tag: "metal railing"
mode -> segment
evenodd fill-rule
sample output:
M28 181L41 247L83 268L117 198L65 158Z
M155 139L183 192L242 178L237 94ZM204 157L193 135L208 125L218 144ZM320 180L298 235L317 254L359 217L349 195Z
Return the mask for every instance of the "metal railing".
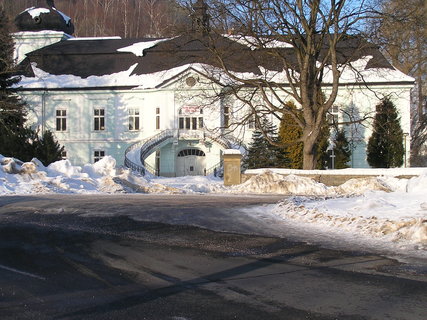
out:
M141 162L145 161L145 160L151 153L153 148L157 146L163 142L169 139L174 137L176 133L176 130L164 130L158 134L146 140L144 144L141 147L141 151L140 156Z
M130 169L144 175L148 172L154 175L156 174L156 170L151 166L145 163L145 160L152 151L152 149L168 139L173 138L175 134L175 130L165 130L151 137L142 140L128 147L125 152L125 158L124 165ZM140 149L139 158L141 163L135 163L134 161L130 160L128 156L129 152L136 150L136 149Z
M211 168L206 169L206 171L205 175L215 174L214 175L215 177L219 176L221 174L223 165L223 160L221 160L221 161L213 166L209 167Z
M129 168L133 171L140 173L141 175L145 175L146 174L146 170L145 166L136 164L132 161L125 157L125 159L124 163L127 168Z
M128 147L125 152L125 158L124 165L130 169L144 175L148 172L156 176L156 169L149 165L150 164L145 163L145 159L153 152L153 149L157 147L161 144L169 139L174 138L178 138L179 130L165 130L151 137L142 140ZM227 140L211 135L208 131L203 131L203 137L213 141L227 149L230 148L230 144ZM139 157L140 163L136 163L130 159L129 159L128 155L131 151L135 151L136 149L140 149ZM211 174L215 172L215 168L218 173L222 166L222 160L219 163L206 170L206 175Z
M228 149L231 147L230 142L220 137L212 135L212 134L207 131L204 132L204 137L209 139L217 143L226 149Z
M157 176L158 174L157 170L153 167L147 163L145 161L144 163L144 167L147 174L147 172L154 176Z

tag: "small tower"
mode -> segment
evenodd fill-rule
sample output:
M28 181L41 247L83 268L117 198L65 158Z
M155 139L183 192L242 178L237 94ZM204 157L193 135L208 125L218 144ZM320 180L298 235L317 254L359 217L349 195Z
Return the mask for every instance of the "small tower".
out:
M15 50L14 57L17 63L20 63L25 57L26 53L30 52L57 42L69 39L74 32L74 26L72 23L70 18L56 9L53 0L34 0L33 2L34 6L25 10L15 18L15 25L17 26L18 32L14 33L13 36L15 44Z
M202 35L207 35L210 31L210 23L209 21L210 17L208 13L207 12L208 7L204 0L197 0L195 4L193 6L193 12L191 16L192 20L192 31L198 33Z
M35 3L36 6L27 9L18 15L15 19L15 23L19 31L28 31L32 32L43 31L56 31L63 32L71 36L74 32L74 26L71 21L71 19L61 12L56 9L53 0L44 0L46 1L36 0Z

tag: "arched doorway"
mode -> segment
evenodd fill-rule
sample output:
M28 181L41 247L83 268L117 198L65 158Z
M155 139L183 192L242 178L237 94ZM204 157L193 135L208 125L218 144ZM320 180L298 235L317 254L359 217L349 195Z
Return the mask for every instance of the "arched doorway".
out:
M176 167L176 172L177 176L185 176L189 175L191 176L200 175L204 175L206 166L206 157L205 153L201 150L193 148L188 148L180 151L177 156Z

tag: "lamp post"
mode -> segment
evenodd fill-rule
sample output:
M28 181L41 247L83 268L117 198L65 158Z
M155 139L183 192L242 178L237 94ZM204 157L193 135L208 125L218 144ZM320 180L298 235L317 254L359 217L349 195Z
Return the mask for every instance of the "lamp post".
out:
M331 162L331 169L335 169L335 157L336 157L334 152L335 144L332 140L329 140L329 145L327 149L327 151L331 151L331 156L330 154Z

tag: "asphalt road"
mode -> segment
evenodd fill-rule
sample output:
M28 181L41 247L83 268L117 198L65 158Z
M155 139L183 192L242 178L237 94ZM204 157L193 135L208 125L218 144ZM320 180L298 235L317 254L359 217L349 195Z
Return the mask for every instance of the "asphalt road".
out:
M427 275L423 266L413 266L367 252L331 250L276 236L266 236L276 230L269 220L263 221L242 211L243 207L257 207L278 201L278 197L194 196L150 196L142 195L96 196L45 195L22 197L0 197L0 319L168 319L172 320L219 319L427 319ZM220 232L221 228L234 232Z

